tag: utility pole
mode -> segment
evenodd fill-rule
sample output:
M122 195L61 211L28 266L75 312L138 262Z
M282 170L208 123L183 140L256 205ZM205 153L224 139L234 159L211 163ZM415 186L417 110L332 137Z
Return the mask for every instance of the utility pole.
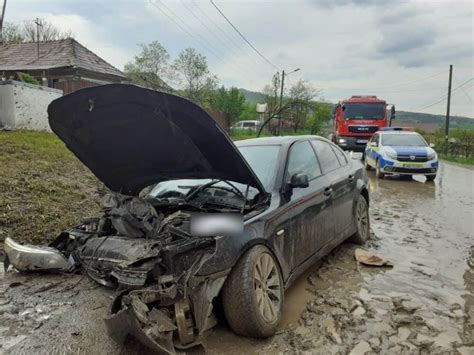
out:
M300 70L302 68L298 68L288 73L285 73L284 69L282 72L281 87L280 95L279 106L280 114L279 112L278 131L278 135L280 135L281 127L281 117L282 109L283 105L282 104L284 89L284 84L285 74L286 76L290 74L291 74Z
M282 104L284 87L285 71L283 70L282 72L281 87L279 103L279 109L280 111L278 119L278 134L276 135L280 135L281 128L282 122L281 123L282 116L281 118L282 108Z
M4 19L6 8L6 6L7 0L3 0L2 13L1 11L0 22L0 44L3 43L3 27Z
M446 123L445 130L445 145L444 154L448 154L449 135L450 111L451 96L452 78L453 65L450 65L449 76L448 92L447 103Z
M37 46L37 56L39 59L40 55L40 42L39 27L43 25L39 19L40 18L36 18L34 22L36 24L36 28Z

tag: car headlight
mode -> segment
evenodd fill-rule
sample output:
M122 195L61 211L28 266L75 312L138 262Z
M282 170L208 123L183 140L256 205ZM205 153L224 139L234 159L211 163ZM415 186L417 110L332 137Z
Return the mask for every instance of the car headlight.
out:
M340 144L345 144L347 142L346 139L340 138L338 140L339 145Z
M397 154L395 152L387 151L385 152L384 153L385 157L388 158L393 159L397 159Z
M427 156L428 160L432 160L437 159L437 154L434 152L430 153L429 152Z

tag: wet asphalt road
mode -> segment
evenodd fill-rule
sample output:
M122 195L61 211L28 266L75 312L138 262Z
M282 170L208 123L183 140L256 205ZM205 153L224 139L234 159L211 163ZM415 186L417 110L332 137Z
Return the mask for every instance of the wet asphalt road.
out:
M218 326L210 335L207 348L210 353L264 353L309 351L315 353L348 353L352 351L384 353L404 352L409 353L473 353L474 285L474 170L461 166L443 162L435 182L426 184L424 177L416 177L412 180L396 179L377 180L370 171L372 239L364 248L388 257L394 264L394 268L375 268L358 265L353 255L356 246L345 243L301 277L287 293L283 323L280 332L271 339L249 339L236 336L223 325ZM130 341L125 347L113 343L106 335L102 319L107 313L112 293L86 279L82 280L79 286L71 290L66 286L77 282L79 275L24 275L17 273L7 273L2 282L5 299L0 298L0 313L0 353L33 353L140 353L144 349Z

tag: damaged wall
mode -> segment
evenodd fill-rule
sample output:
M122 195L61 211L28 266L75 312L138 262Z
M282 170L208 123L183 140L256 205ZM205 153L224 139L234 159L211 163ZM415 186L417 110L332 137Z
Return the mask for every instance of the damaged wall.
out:
M54 89L37 85L30 84L17 81L0 81L0 128L18 129L39 130L51 131L48 121L47 112L47 108L50 102L63 95L62 90Z

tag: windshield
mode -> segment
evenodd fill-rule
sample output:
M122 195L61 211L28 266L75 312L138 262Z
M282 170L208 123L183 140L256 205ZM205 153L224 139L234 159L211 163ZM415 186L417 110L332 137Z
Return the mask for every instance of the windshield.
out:
M267 191L271 190L274 182L279 146L256 146L240 147L239 150L262 183L264 187ZM213 179L178 179L174 180L164 181L151 187L144 189L143 193L147 198L158 199L163 199L176 198L180 199L185 198L189 192L199 186L210 183ZM222 197L232 195L236 198L241 199L226 182L220 181L198 194L204 196ZM229 182L243 194L245 194L247 185L231 181ZM250 187L248 193L248 198L252 200L259 192L257 188Z
M389 146L427 146L427 144L423 138L417 134L383 134L382 137L382 145Z
M166 198L183 198L193 189L199 186L210 183L214 179L180 179L176 180L164 181L153 186L150 191L146 194L147 198L153 198L157 199ZM232 190L232 188L227 182L222 181L212 185L208 190L203 191L203 194L215 196L229 196L228 190L231 194L236 195ZM235 182L229 182L234 186L243 194L245 193L247 185ZM248 196L251 200L258 192L257 188L250 187Z
M345 118L348 119L364 120L367 119L384 119L385 115L385 103L352 103L350 104L345 104L343 113Z
M239 150L259 179L267 192L273 189L279 150L281 146L275 145L263 145L259 146L248 146L238 147Z

